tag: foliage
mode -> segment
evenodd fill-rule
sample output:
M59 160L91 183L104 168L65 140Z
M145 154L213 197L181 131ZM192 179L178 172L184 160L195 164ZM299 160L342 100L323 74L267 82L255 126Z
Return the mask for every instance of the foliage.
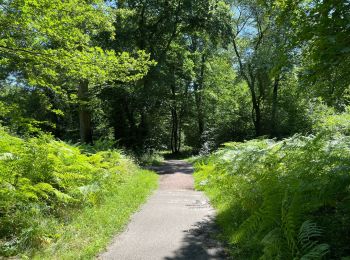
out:
M164 157L162 153L158 151L149 150L142 153L142 155L137 157L141 165L148 166L153 166L162 165L164 161Z
M72 220L72 212L89 207L96 207L104 203L106 197L124 183L128 182L131 177L139 171L132 161L124 157L121 153L111 150L88 154L84 154L79 147L68 145L63 142L53 140L49 135L43 135L39 137L24 140L7 134L4 130L0 128L0 203L0 254L8 256L48 244L57 239L59 235L59 227L68 223Z
M124 148L145 165L162 163L163 158L181 158L197 153L208 156L197 175L199 185L209 192L220 209L219 220L226 229L226 235L235 247L235 255L244 258L278 258L282 259L336 257L350 255L346 246L349 241L349 202L348 171L350 122L349 111L350 97L349 0L133 0L64 0L1 0L0 5L0 124L4 127L0 131L0 253L11 255L60 240L59 226L73 221L72 212L85 212L85 218L99 205L113 203L112 193L136 207L152 185L150 180L140 192L140 200L130 201L138 189L132 172L140 172L132 162L113 148ZM229 143L217 153L209 155L224 142L250 140L258 137L262 138L244 143ZM122 184L130 184L131 196L117 193ZM98 238L87 255L77 253L75 257L91 256L99 245ZM120 211L125 213L121 219L126 220L130 213L121 202ZM106 212L106 219L117 213L105 210L98 211L96 217ZM86 143L79 146L67 144L54 138L74 143ZM262 140L266 135L277 140ZM172 152L160 154L159 150Z
M344 112L337 112L332 108L327 106L321 102L322 103L318 102L309 110L313 112L312 113L311 117L313 125L313 131L316 132L324 131L325 130L331 132L338 132L342 133L346 135L350 135L350 109L348 106Z
M97 207L86 207L79 211L73 213L72 220L69 224L58 228L59 239L41 250L34 255L32 259L95 259L98 254L102 252L118 232L122 232L130 217L147 198L157 185L157 175L146 170L142 170L130 175L124 183L114 186L105 197L103 203Z
M0 121L13 132L22 135L34 135L40 132L49 132L59 139L91 143L107 135L118 146L125 147L139 154L150 149L178 152L188 145L198 152L210 152L226 141L241 141L264 135L281 138L295 134L317 132L315 127L319 114L310 112L321 97L325 105L324 110L333 109L335 114L343 112L349 104L349 83L347 70L349 66L348 27L349 6L347 1L269 0L258 1L242 0L225 0L181 1L173 0L147 1L143 0L109 1L96 0L88 1L63 1L14 0L0 2L0 24L3 32L0 36Z
M52 102L46 92L35 88L28 90L22 87L20 82L16 85L12 85L6 82L0 88L0 99L2 110L0 107L0 123L8 128L11 132L23 135L33 135L43 131L50 131L55 132L56 125L54 122L56 118L61 118L64 116L62 110L53 108ZM63 103L61 107L65 107Z
M225 147L199 161L196 165L196 187L207 192L218 211L218 221L222 228L225 236L232 246L232 254L240 259L322 259L325 255L329 259L339 259L350 254L348 246L350 242L349 232L350 214L349 202L350 194L349 188L350 184L350 137L334 132L323 132L313 136L304 136L298 135L279 141L265 139L261 140L253 140L243 143L226 143Z
M315 94L324 98L327 104L340 108L345 104L348 104L349 76L346 72L349 65L349 32L348 21L350 14L348 1L341 0L333 1L310 0L284 1L270 1L280 10L276 17L280 24L288 24L292 29L293 33L289 34L291 43L299 52L299 59L301 62L302 71L300 73L300 80Z
M0 39L0 48L3 54L1 58L1 64L5 66L15 66L27 75L30 85L39 86L51 85L52 89L58 87L52 80L58 80L62 74L67 75L76 80L87 79L95 84L115 79L122 80L138 79L144 75L148 68L149 56L140 50L137 54L138 58L134 59L129 53L123 52L117 55L114 50L105 50L96 44L94 37L103 32L108 32L113 38L112 9L103 2L99 0L87 2L74 0L66 1L44 1L30 0L28 1L5 1L1 4L0 15L0 23L5 30Z
M0 24L3 29L0 39L0 65L2 69L0 80L7 80L12 79L16 84L21 80L22 95L31 94L33 88L42 91L42 95L48 96L48 99L42 98L44 102L48 100L50 108L49 112L57 112L57 117L53 116L50 120L40 121L30 117L26 117L20 107L15 115L22 115L24 122L10 116L10 121L15 121L28 130L28 134L41 130L50 131L58 135L64 136L60 122L70 123L77 118L64 118L65 111L60 110L64 107L69 114L79 111L80 135L81 142L92 142L91 115L91 101L95 96L96 91L100 91L107 83L115 81L126 82L140 80L155 63L145 51L138 49L127 53L123 50L117 51L111 48L103 48L99 38L102 34L109 39L114 39L113 8L104 1L99 0L89 1L39 1L35 0L21 1L1 1L0 6ZM74 106L61 106L76 102ZM23 128L16 132L22 134ZM29 128L35 125L34 129ZM57 102L58 98L62 102Z
M248 88L244 82L236 83L237 76L231 65L232 60L230 59L231 51L226 53L212 58L207 61L206 70L207 75L204 80L203 100L205 113L206 124L206 128L202 136L202 151L206 150L205 146L208 146L208 150L215 148L220 144L232 140L241 141L251 135L253 135L253 125L250 120L251 113L250 108L250 96Z

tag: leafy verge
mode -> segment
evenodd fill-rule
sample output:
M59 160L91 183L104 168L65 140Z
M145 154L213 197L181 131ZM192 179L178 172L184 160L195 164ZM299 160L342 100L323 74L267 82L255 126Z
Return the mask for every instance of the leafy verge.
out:
M205 190L218 210L218 221L223 229L225 238L231 243L233 255L238 259L320 259L326 256L329 259L339 259L350 255L349 247L350 239L350 137L340 134L320 133L314 136L302 136L298 135L281 141L269 140L254 140L243 143L226 143L225 147L212 155L197 163L195 176L197 188Z
M53 140L50 136L43 136L26 140L12 136L0 129L0 255L8 256L24 252L29 252L44 246L45 247L55 243L67 230L63 228L74 221L80 213L90 209L97 209L113 199L113 194L116 200L123 195L117 192L123 190L123 186L128 185L131 193L138 186L146 184L144 188L138 190L139 196L133 196L136 203L131 209L135 210L145 196L156 186L156 177L151 173L142 171L130 160L124 157L119 151L103 151L91 154L83 153L79 147L75 147L62 142ZM125 213L125 209L129 206L123 204L125 208L120 208L124 221L119 224L123 225L132 212ZM118 219L118 212L114 212L114 217ZM129 204L134 203L129 199ZM149 174L152 178L147 177Z

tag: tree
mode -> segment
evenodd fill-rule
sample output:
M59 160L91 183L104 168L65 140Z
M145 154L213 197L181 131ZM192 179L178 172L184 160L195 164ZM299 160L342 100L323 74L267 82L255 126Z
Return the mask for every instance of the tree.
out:
M206 1L134 1L117 2L116 9L117 38L113 41L105 41L106 45L116 50L129 49L145 49L157 63L144 78L138 81L131 92L124 92L125 98L129 100L129 105L122 108L114 113L109 110L110 118L116 118L118 113L133 115L133 120L128 117L126 126L133 128L131 132L138 133L138 147L144 147L151 143L156 144L153 134L160 120L165 123L170 117L176 121L177 116L171 116L171 109L167 111L160 107L170 103L174 98L171 92L171 84L173 76L169 72L174 65L170 56L176 53L188 61L178 61L175 67L176 73L182 73L181 63L197 59L199 52L207 52L207 47L195 50L191 45L195 37L197 42L211 40L220 42L224 35L228 36L229 6L223 1L210 0ZM183 75L175 75L176 80L180 85L175 87L177 93L185 93L187 88L189 96L195 93L190 91L195 82L198 110L198 133L202 132L204 127L204 117L200 111L204 109L200 106L201 92L200 68L196 67L195 72L198 77L188 80L186 85L183 80ZM173 131L169 129L168 137L170 149ZM130 137L126 135L117 137L122 143ZM179 53L179 49L184 49L180 52L188 51L193 54L184 56ZM127 129L122 129L118 126L118 131L127 133ZM170 122L169 125L178 125ZM154 122L154 118L159 119Z
M344 110L344 106L349 105L349 85L350 77L348 71L350 64L350 29L349 25L350 11L350 7L349 2L344 0L326 1L317 0L311 1L303 1L288 1L283 4L279 2L282 6L284 19L289 19L293 21L292 25L296 33L294 38L296 46L302 50L304 71L301 78L316 94L320 96L326 101L328 105L334 106L340 110Z
M13 71L20 71L23 77L27 79L29 85L40 87L48 87L59 93L63 90L59 83L61 75L78 85L78 91L81 141L86 142L92 142L91 123L91 116L88 108L89 94L89 86L97 86L111 80L130 81L140 79L147 73L149 66L153 64L144 52L140 51L134 57L125 52L118 54L114 51L100 48L94 37L101 33L106 33L113 37L114 31L111 18L112 9L100 0L84 2L75 0L63 1L38 1L34 0L22 1L16 0L14 1L6 1L1 4L0 23L4 29L0 39L1 59L1 64Z
M278 95L280 80L284 73L292 68L293 49L288 39L289 28L288 24L281 24L277 23L276 18L280 11L274 4L267 1L260 3L248 1L237 1L232 8L235 12L233 20L234 26L232 43L236 56L240 75L246 82L251 93L252 111L252 117L255 129L256 136L269 133L273 136L277 135L276 130ZM268 102L271 102L271 110L267 113L266 109L270 106ZM269 114L270 114L270 120L263 119ZM270 128L265 122L270 121Z

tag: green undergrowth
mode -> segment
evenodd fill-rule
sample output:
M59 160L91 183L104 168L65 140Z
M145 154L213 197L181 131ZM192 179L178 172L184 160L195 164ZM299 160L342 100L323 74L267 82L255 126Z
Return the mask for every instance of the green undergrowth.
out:
M104 203L98 207L94 208L86 208L73 216L74 220L68 226L64 227L60 230L62 237L52 245L36 255L35 259L93 259L96 254L103 251L114 235L122 230L129 219L131 214L136 211L145 200L152 190L155 189L157 177L148 171L139 171L136 175L132 176L126 183L115 188L109 196L105 197Z
M49 136L43 136L35 138L22 139L11 135L0 128L0 256L18 256L22 258L53 259L91 259L107 245L112 236L126 224L131 214L144 202L146 198L157 185L157 176L152 172L141 170L133 162L118 151L103 151L90 153L84 152L81 148L58 141Z
M302 136L298 135L281 141L269 140L254 140L243 143L227 143L223 148L211 155L198 160L196 164L195 180L197 189L203 190L207 193L218 213L217 220L222 229L224 239L229 242L234 259L349 259L350 251L350 137L343 134L327 132L311 136Z
M147 151L138 156L136 156L137 160L141 165L146 166L158 166L163 164L164 162L164 157L161 151Z
M158 166L164 164L165 160L185 160L190 157L194 154L193 150L189 147L185 147L180 150L182 151L177 153L173 153L169 150L164 150L160 151L154 150L149 150L144 152L140 155L139 156L135 155L136 160L142 165L147 166Z

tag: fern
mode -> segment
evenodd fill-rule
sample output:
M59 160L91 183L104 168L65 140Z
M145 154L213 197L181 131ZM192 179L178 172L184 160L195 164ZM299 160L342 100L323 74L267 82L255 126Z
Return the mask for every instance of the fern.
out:
M350 220L350 189L350 137L340 135L334 136L328 133L321 133L314 136L303 136L299 135L277 142L273 140L254 140L243 143L230 143L214 154L205 158L201 164L197 164L195 178L205 185L200 186L210 197L219 211L218 218L227 238L233 245L233 254L239 259L313 259L320 259L326 256L333 259L341 258L348 255Z
M300 253L302 255L300 258L301 260L320 259L324 256L329 252L329 245L324 243L321 244L316 240L321 237L322 233L321 229L317 227L317 225L309 220L307 220L301 225L298 237L298 241L301 250Z
M55 230L44 225L49 221L55 222L52 226L57 225L56 220L67 221L67 216L71 210L80 209L86 206L93 206L99 204L106 193L113 189L138 169L133 162L126 158L116 151L108 151L86 154L79 147L75 147L62 142L53 140L49 135L25 140L12 136L0 128L0 255L12 255L29 247L36 247L45 242L48 237L54 236Z

